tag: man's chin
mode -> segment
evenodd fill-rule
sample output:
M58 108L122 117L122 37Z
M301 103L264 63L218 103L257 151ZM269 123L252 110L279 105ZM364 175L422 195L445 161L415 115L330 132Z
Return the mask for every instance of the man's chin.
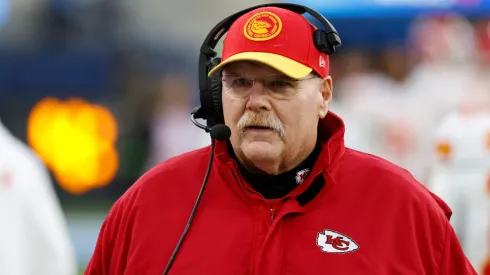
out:
M258 141L252 141L246 143L242 145L242 152L249 160L254 161L260 161L272 159L272 160L277 159L280 155L282 151L282 146L278 142Z

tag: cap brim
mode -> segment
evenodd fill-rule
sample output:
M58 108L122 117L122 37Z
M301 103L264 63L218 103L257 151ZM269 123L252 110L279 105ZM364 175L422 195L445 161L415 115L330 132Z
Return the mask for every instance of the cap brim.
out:
M235 62L240 61L253 61L265 64L279 71L285 75L291 78L296 79L300 79L305 77L312 72L312 69L298 62L283 56L275 54L262 52L243 52L231 56L227 59L211 70L208 74L208 76L212 76L221 70L222 70L225 65Z

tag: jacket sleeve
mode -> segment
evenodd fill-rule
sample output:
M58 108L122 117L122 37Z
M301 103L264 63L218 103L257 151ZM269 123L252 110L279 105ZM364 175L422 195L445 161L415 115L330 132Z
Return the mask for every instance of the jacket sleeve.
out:
M22 198L23 212L23 216L27 228L30 228L26 237L29 244L29 267L35 268L35 274L66 275L73 275L77 274L77 263L74 248L70 239L66 222L65 217L56 194L52 185L52 182L46 169L40 160L30 155L24 165L25 172L21 174L25 183Z
M94 252L88 264L84 273L86 275L104 275L109 274L109 269L113 247L110 240L111 237L108 229L108 225L111 221L109 215L102 225L96 244Z
M478 275L477 273L468 260L463 252L462 248L454 231L449 222L446 224L445 237L445 242L441 260L440 263L440 270L439 274L450 275Z
M113 265L113 255L118 251L115 251L115 246L117 235L117 229L121 219L122 203L123 203L121 197L112 207L109 212L101 227L94 251L84 273L86 275L103 275L116 274L114 270L110 270Z
M114 203L101 227L94 251L85 271L84 275L107 275L124 274L125 270L130 243L133 223L135 197L138 191L136 182Z

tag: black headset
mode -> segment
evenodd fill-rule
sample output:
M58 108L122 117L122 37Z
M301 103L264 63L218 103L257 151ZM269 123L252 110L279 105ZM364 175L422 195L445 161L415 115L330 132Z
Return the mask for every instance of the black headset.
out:
M200 99L201 107L195 108L192 113L193 122L199 127L209 132L211 127L224 122L222 105L221 88L221 72L214 76L208 77L208 73L221 62L221 58L216 58L217 54L214 49L219 41L237 19L241 16L253 10L263 7L276 7L286 9L301 14L307 13L319 20L325 29L317 29L314 33L312 38L315 46L319 51L330 55L334 53L337 47L341 45L341 39L334 27L327 19L317 12L307 7L301 5L285 3L273 3L269 4L264 4L251 7L238 12L224 19L215 26L206 37L201 47L198 66L199 66L199 79ZM206 120L207 126L196 124L195 118L201 118Z

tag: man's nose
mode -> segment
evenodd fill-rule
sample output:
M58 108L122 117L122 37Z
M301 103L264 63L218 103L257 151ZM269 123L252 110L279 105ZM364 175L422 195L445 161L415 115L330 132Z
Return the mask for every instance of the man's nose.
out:
M248 99L247 106L248 109L259 110L270 110L270 103L267 96L267 91L265 85L260 81L256 81L253 86Z

